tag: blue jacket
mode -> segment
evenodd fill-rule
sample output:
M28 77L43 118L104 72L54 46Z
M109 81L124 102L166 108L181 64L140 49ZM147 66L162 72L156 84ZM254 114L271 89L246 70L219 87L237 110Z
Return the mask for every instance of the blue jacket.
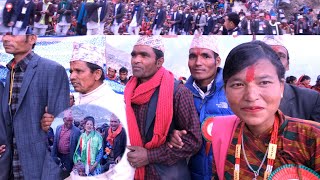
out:
M207 118L211 116L215 116L232 115L233 113L227 101L224 90L224 86L222 76L222 68L218 68L217 71L216 77L210 90L210 94L203 99L201 97L198 92L193 86L194 79L190 76L185 85L193 93L194 101L197 111L200 117L200 124ZM212 167L213 158L212 147L206 156L205 150L206 142L203 137L203 143L202 147L199 152L190 158L189 165L189 169L193 180L210 180L212 175Z
M71 129L70 140L70 144L69 146L70 150L69 159L64 162L60 162L62 163L70 165L71 166L64 166L66 167L69 172L71 172L73 165L73 156L76 149L77 144L79 140L79 138L81 134L80 129L79 129L73 125ZM52 157L55 158L59 157L58 146L59 146L60 138L61 133L63 124L61 125L59 125L56 129L56 133L54 139L53 147L51 153ZM72 167L69 170L68 168Z

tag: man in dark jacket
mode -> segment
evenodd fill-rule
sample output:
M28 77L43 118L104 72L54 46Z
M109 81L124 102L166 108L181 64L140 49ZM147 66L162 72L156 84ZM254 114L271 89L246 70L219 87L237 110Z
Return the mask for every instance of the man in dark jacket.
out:
M0 170L1 168L0 179L2 180L11 179L9 178L10 168L10 153L8 149L7 148L9 145L6 133L6 127L5 122L2 116L0 116ZM2 83L0 83L0 103L2 100L2 96L4 91L4 87ZM2 105L0 108L0 112L2 113Z
M240 21L240 18L238 14L234 12L231 12L227 14L224 18L225 22L224 20L224 26L228 32L228 35L240 35L242 34L240 28L239 29L238 25Z
M209 35L213 34L213 29L215 25L215 21L216 22L212 16L212 12L214 11L210 10L208 12L207 23L205 27L204 26L204 31L203 35Z
M152 29L153 29L152 31L153 35L160 35L160 34L162 30L163 25L166 19L166 13L164 9L162 7L162 2L158 2L157 4L157 8L154 20L153 19Z
M243 35L247 35L249 34L248 29L248 21L244 12L239 12L240 22L239 26Z
M112 19L113 19L112 22L113 26L112 24L112 30L114 34L114 35L118 35L120 33L118 33L120 25L123 21L123 18L125 14L125 5L122 4L120 0L115 0L115 2L113 10Z
M54 14L55 9L53 4L48 0L44 0L43 2L39 2L36 6L36 8L35 12L36 16L34 26L34 33L40 36L44 36L46 33L47 28L49 27L50 19Z
M4 27L12 27L14 24L13 16L16 10L15 10L17 6L16 7L17 1L15 0L7 0L4 4L2 1L1 4L2 6L2 2L3 3L3 7L1 7L2 11L0 13L2 14L2 18L1 21L3 22L1 22Z
M71 16L73 11L73 7L72 3L66 0L62 0L58 5L58 9L57 13L59 14L58 24L57 22L56 31L57 35L66 35L69 28L70 28L71 22Z
M68 178L73 167L73 156L81 133L79 129L73 125L73 119L72 115L71 110L66 110L65 112L64 110L64 115L63 120L64 124L57 127L54 139L53 147L51 152L52 156L56 162L58 162L63 171L62 176L63 179Z
M180 30L180 24L182 19L182 15L180 14L178 10L178 6L176 5L172 7L173 11L173 12L171 16L170 22L171 26L170 30L169 35L178 35L178 34Z
M283 35L282 31L280 27L280 23L278 22L277 21L276 16L271 16L271 19L267 25L266 30L266 34L269 35Z
M190 12L190 8L188 5L185 9L185 11L182 15L181 27L182 31L181 34L184 35L190 35L190 33L192 30L192 25L193 17L191 13Z
M27 0L25 1L17 1L16 5L15 3L14 13L12 14L11 21L9 24L12 24L13 22L13 29L12 33L16 35L23 34L25 34L26 28L28 26L33 26L34 22L35 10L35 5L33 1Z
M114 115L112 115L110 119L110 127L105 131L104 144L104 151L105 151L104 155L104 159L106 159L106 162L104 171L108 171L111 164L111 166L117 164L121 159L125 151L126 145L126 133L120 122L120 120Z
M144 8L141 4L139 0L135 0L134 2L134 6L131 15L132 18L128 28L128 33L131 35L139 35L140 28L142 24L142 19L144 15ZM134 33L133 31L134 29Z
M311 120L315 121L320 122L320 93L310 89L297 87L297 86L285 83L284 92L283 97L280 104L280 109L285 115L296 118ZM282 43L280 39L278 39L271 37L266 37L264 40L267 44L271 46L273 50L277 53L287 72L289 69L289 55L288 51Z
M87 13L86 18L87 25L86 23L87 31L87 35L94 35L98 34L98 32L100 25L98 22L99 22L98 8L102 7L103 6L103 2L97 2L97 0L96 0L93 2L90 0L91 1L87 1L87 2L85 5L85 9Z

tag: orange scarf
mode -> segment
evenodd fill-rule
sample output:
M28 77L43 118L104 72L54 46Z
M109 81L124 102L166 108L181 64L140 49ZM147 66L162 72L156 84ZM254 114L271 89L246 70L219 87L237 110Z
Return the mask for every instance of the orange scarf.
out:
M121 133L122 129L122 125L120 124L116 130L117 131L112 132L112 128L110 127L108 131L108 133L107 140L112 147L113 147L114 143L114 139Z
M133 76L126 85L125 89L124 94L126 105L126 112L128 124L128 128L130 140L132 146L139 146L144 147L147 149L151 149L156 148L165 143L166 139L172 119L173 115L173 99L174 77L172 73L161 67L153 77L149 80L143 83L138 85L138 78ZM144 145L139 130L135 114L131 105L132 104L142 105L150 101L151 97L155 91L160 85L157 106L152 140ZM135 178L140 180L144 179L145 171L145 167L141 167L136 169Z

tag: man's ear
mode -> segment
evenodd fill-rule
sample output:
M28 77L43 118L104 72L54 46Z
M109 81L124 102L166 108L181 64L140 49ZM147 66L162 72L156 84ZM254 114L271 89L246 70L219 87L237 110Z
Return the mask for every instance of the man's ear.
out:
M28 38L29 38L28 41L31 45L36 44L37 40L37 35L28 35L27 39Z
M221 59L220 56L219 56L215 58L216 63L216 67L219 67L221 63Z
M94 73L95 77L94 77L96 81L100 80L101 77L103 73L101 69L98 69L94 71Z
M157 59L156 65L158 68L162 67L162 66L164 62L164 57L160 57L162 58Z

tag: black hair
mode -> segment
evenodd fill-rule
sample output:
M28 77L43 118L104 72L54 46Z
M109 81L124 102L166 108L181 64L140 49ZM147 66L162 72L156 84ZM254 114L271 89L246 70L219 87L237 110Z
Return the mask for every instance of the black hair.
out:
M164 57L164 55L163 51L153 48L152 48L156 56L156 60L157 60Z
M241 11L241 12L238 13L239 17L241 15L245 16L245 13Z
M285 69L280 60L278 56L272 48L268 45L261 41L251 41L253 42L249 42L241 44L232 49L228 55L226 59L226 60L223 72L223 76L224 84L226 85L228 80L234 75L238 73L244 69L252 65L262 58L267 60L269 61L275 66L279 81L281 81L284 77L285 73Z
M105 79L104 74L104 73L103 69L99 66L95 64L87 62L86 63L91 72L92 73L97 70L100 69L102 73L100 79L99 79L102 83L104 79Z
M240 21L240 18L238 14L234 12L231 12L226 15L228 18L228 20L234 23L235 27L237 27Z
M128 69L124 67L121 67L119 71L119 73L128 73Z
M95 123L95 119L91 116L88 116L84 118L85 124L89 121L92 121L94 127Z
M294 76L288 76L286 79L286 83L291 84L293 84L295 80L296 80L298 79Z
M300 81L301 82L303 82L305 80L310 80L311 78L307 75L303 75L303 76Z

